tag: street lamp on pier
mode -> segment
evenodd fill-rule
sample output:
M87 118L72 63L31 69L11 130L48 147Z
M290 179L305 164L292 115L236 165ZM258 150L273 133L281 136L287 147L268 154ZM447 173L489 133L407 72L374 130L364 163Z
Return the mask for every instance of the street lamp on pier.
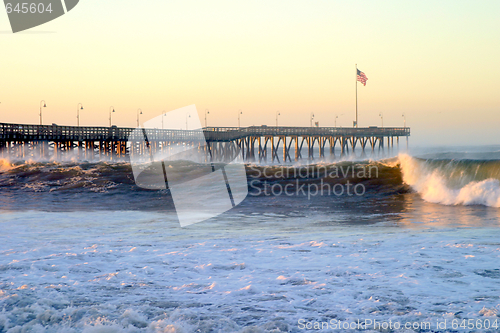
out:
M240 109L238 112L238 128L240 128L240 115L242 114L242 110Z
M207 128L207 114L209 114L210 113L208 109L205 109L205 128Z
M40 119L40 125L42 125L42 107L47 107L46 104L46 103L43 99L40 103L40 111L39 115Z
M164 118L166 115L165 111L163 111L161 119L162 119L162 131L164 128Z
M80 124L79 111L82 110L83 110L83 106L82 103L78 103L77 106L77 125L79 128Z
M139 108L137 111L137 126L138 128L140 123L139 121L139 117L142 113L142 109Z
M313 127L313 124L314 114L315 113L311 112L310 117L310 127Z
M276 127L278 127L278 116L280 116L281 115L279 111L277 111L276 114Z
M112 113L116 112L115 111L114 107L112 105L109 110L109 125L111 128L112 124Z
M340 115L336 115L335 120L335 127L337 127L337 120L339 117L340 116L344 115L342 114Z
M383 120L383 113L381 113L383 112L379 113L380 118L381 116L382 128L384 127Z

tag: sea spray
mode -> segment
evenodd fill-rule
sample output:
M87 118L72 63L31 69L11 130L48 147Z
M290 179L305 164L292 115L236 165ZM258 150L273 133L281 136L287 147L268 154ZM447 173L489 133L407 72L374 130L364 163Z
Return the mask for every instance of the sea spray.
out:
M9 170L13 167L10 161L6 159L0 159L0 172L5 172Z
M498 178L500 171L500 164L496 161L480 161L428 160L418 159L402 153L399 157L404 182L409 185L412 189L418 192L423 199L429 202L447 205L482 205L494 207L500 207L500 182Z

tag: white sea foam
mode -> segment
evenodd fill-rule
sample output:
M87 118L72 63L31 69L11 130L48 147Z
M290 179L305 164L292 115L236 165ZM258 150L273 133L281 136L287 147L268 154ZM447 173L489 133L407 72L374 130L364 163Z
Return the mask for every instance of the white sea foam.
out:
M462 173L454 178L459 178L458 185L456 179L453 183L450 179L453 171L448 168L441 168L429 164L424 160L420 160L404 154L399 156L400 163L404 182L409 185L420 194L423 199L429 202L447 205L482 205L494 207L500 207L500 181L494 178L490 178L482 180L471 180L471 174Z
M465 234L451 230L415 230L381 227L307 227L305 219L288 217L286 225L302 229L284 234L268 229L244 228L253 221L249 215L238 225L239 216L220 218L217 223L222 229L206 224L181 230L173 217L141 212L45 213L36 212L0 213L3 238L0 247L0 332L52 332L117 333L148 332L304 332L296 325L301 318L317 321L334 319L348 321L364 318L405 322L455 318L492 319L500 312L498 279L500 275L495 265L499 258L498 229L470 230ZM276 217L257 216L262 224L275 221ZM220 232L229 223L234 229L230 232Z

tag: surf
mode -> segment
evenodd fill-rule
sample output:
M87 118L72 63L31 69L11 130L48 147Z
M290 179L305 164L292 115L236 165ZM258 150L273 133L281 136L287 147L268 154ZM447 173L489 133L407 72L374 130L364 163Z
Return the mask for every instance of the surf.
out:
M500 207L500 161L496 160L464 160L442 159L421 159L404 154L398 156L398 161L402 173L403 181L421 196L422 199L428 202L446 205L482 205L492 207Z
M247 180L255 187L278 183L283 185L298 186L304 184L323 184L327 186L349 183L354 184L363 183L369 195L394 195L415 192L425 201L445 205L480 205L500 208L500 160L444 159L426 159L403 154L395 157L379 160L320 162L307 165L270 165L246 164ZM40 191L45 192L58 191L106 191L119 190L126 193L136 193L139 189L134 185L129 162L96 162L52 161L48 162L34 161L10 161L3 158L0 162L0 186L11 191ZM198 167L189 163L184 166L187 172L191 172Z

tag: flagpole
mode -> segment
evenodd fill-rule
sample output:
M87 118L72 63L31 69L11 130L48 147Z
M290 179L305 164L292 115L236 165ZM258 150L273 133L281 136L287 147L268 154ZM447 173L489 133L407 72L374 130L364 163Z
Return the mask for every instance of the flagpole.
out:
M356 123L356 128L358 128L358 106L357 89L357 64L355 64L356 71L355 82L356 88L355 86L356 96L356 121L355 119Z

